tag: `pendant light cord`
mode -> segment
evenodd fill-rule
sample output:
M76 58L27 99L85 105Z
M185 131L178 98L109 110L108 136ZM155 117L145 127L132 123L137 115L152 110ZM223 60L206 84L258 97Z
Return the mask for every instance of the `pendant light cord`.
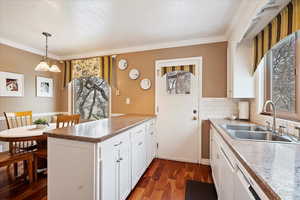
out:
M48 35L46 33L45 37L46 35L46 60L48 60L47 55L48 57Z

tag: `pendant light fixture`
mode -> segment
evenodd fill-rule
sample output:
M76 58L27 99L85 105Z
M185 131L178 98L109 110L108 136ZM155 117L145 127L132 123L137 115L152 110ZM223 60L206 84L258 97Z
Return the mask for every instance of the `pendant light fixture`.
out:
M51 37L51 34L46 32L41 33L45 36L46 40L46 51L45 58L44 56L40 63L36 66L35 71L44 71L57 72L61 72L61 71L57 65L55 65L55 64L50 67L49 65L48 58L48 37Z

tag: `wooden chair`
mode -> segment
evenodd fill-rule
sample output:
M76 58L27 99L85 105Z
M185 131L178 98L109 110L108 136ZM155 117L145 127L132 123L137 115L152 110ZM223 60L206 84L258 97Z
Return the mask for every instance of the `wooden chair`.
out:
M58 115L57 117L56 128L60 128L73 126L79 123L80 119L80 115L78 114L74 115ZM34 166L35 172L34 177L36 181L37 179L38 160L39 159L47 159L47 149L38 149L38 150L34 152Z
M8 113L4 112L4 114L6 121L7 128L9 129L32 125L32 111L25 111L21 112L12 112ZM36 142L34 140L28 139L25 140L21 139L22 140L17 140L13 142L9 142L9 152L13 154L26 152L31 151L37 148ZM14 161L14 173L16 177L18 174L18 163ZM26 167L26 163L24 160L24 167Z
M10 166L12 165L17 166L18 164L18 162L22 162L23 160L24 166L24 174L28 174L29 178L29 182L32 183L33 179L33 162L34 160L32 151L25 151L19 148L13 148L8 151L0 153L0 167L8 166L7 167L8 172L10 172ZM17 170L16 166L14 169L15 171L15 175L18 176L16 168ZM20 142L23 139L19 139ZM24 139L24 140L28 141L25 139Z
M8 113L4 112L4 114L6 121L7 127L8 129L15 128L19 127L32 125L32 111L25 111L21 112L14 112Z
M80 119L80 115L78 114L74 114L76 115L61 115L57 116L56 128L61 128L66 127L73 126L79 123Z

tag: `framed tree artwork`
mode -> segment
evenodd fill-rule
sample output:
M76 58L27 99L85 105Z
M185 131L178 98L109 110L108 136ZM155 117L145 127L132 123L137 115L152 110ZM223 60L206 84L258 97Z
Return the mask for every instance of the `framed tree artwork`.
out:
M44 77L41 77L37 76L36 79L36 93L38 97L53 97L53 79Z
M24 75L22 74L7 72L0 72L0 96L16 97L20 97L24 96Z

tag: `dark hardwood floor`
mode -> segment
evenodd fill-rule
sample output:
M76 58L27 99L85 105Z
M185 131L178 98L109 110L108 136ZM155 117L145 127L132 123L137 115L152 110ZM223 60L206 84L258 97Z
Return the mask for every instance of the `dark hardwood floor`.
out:
M202 165L180 162L171 161L167 160L155 159L152 163L128 198L128 200L184 200L185 190L185 184L186 180L196 180L204 182L212 183L211 171L210 167ZM47 179L45 175L40 175L38 181L31 185L23 181L23 179L9 180L5 168L0 168L0 200L47 200Z
M130 195L128 200L184 200L185 194L185 186L186 180L195 180L203 182L212 183L211 170L209 166L180 162L165 160L155 159Z

